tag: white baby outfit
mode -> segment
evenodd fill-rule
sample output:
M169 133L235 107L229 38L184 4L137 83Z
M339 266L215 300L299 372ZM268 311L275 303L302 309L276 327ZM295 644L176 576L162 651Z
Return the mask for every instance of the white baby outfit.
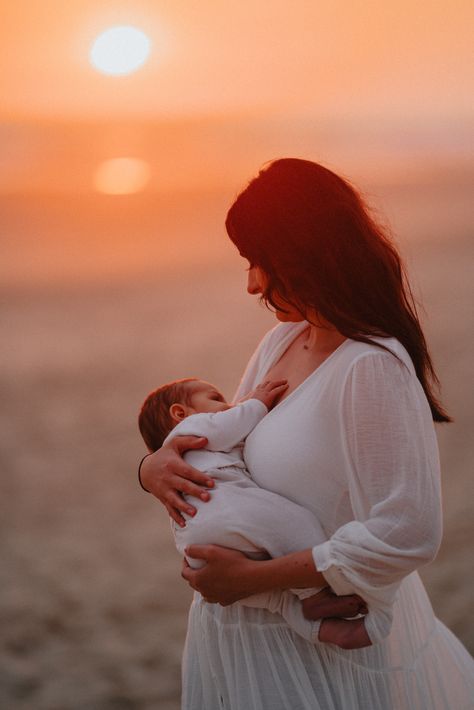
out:
M190 544L216 544L238 550L255 559L281 556L321 544L328 539L314 514L306 508L276 493L261 488L254 482L245 466L242 453L245 439L268 412L267 406L257 399L250 399L224 411L213 413L199 413L187 417L170 432L164 443L177 436L193 435L207 438L208 442L205 448L189 450L184 455L185 461L199 470L206 471L215 481L215 488L211 489L211 501L205 502L195 498L185 497L198 510L194 518L185 514L186 524L184 528L170 521L178 551L182 554ZM317 641L320 623L304 619L300 600L316 593L318 589L298 590L292 592L299 598L283 594L278 590L250 597L242 602L247 606L268 609L281 615L303 637L313 642ZM391 621L390 607L377 599L369 614L377 616L376 623L369 624L369 636L375 644L389 633ZM198 568L205 564L202 560L185 557L191 567Z
M294 632L280 615L264 609L248 608L241 601L231 605L207 604L197 592L191 605L183 664L183 710L392 710L472 710L474 706L474 661L454 635L436 618L416 569L434 558L441 538L440 479L437 444L429 406L408 354L396 339L380 339L397 357L377 346L348 339L255 427L246 439L244 453L246 465L256 483L309 509L321 524L328 540L313 548L314 562L337 593L356 592L371 604L372 597L400 586L393 606L394 622L388 638L371 647L348 651L326 643L309 643ZM308 323L285 323L269 331L252 358L235 397L240 399L264 379L268 371Z

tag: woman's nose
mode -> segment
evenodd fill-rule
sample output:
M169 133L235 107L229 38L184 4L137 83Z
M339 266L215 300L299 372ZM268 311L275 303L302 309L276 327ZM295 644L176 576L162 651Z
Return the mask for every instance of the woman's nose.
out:
M255 295L261 292L261 288L260 284L255 267L251 267L248 271L248 275L247 290L249 294Z

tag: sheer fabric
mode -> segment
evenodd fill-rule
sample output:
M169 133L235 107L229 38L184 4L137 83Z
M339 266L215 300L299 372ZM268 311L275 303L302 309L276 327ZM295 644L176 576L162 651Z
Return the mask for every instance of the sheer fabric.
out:
M358 592L375 609L382 598L393 600L393 626L387 640L366 649L347 651L328 644L310 644L295 634L278 614L237 603L227 608L207 604L197 594L191 608L183 666L183 707L187 710L272 710L459 709L474 708L474 662L462 645L435 617L416 569L436 555L441 533L438 453L429 407L405 349L394 339L379 340L395 354L388 353L379 347L348 340L260 422L247 438L243 456L255 482L308 508L319 520L329 541L313 548L315 563L337 593ZM255 385L307 324L281 324L268 334L250 362L236 397L241 397Z

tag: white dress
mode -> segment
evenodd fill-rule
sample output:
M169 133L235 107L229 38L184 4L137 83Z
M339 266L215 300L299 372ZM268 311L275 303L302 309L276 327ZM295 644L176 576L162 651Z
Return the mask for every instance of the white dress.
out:
M453 634L436 618L416 570L435 556L441 537L441 514L438 451L429 407L406 351L395 339L379 340L399 357L374 346L347 339L333 354L256 426L247 439L244 454L247 466L258 485L287 497L311 510L321 523L329 540L313 549L314 562L337 593L357 592L370 603L372 595L382 588L388 592L401 582L394 602L394 620L391 633L383 642L368 648L348 651L329 644L311 644L295 634L278 614L237 603L227 607L205 603L197 593L191 607L183 663L183 710L465 710L474 708L474 661ZM307 324L280 324L266 335L250 362L235 398L239 398L256 385Z

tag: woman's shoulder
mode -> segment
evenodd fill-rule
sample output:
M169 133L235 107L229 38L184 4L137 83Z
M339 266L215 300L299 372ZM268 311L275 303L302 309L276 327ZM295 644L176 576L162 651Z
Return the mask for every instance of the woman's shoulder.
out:
M345 416L353 417L364 411L379 411L383 417L390 419L390 412L395 412L394 416L408 416L408 412L421 412L427 425L432 427L432 414L424 390L417 376L411 357L403 345L396 338L371 338L371 344L353 340L347 341L346 358L336 379L339 386L340 403Z
M413 363L410 356L405 348L396 338L390 337L386 338L373 336L375 337L370 337L370 342L363 342L352 339L348 339L344 353L345 356L341 364L347 372L366 369L372 365L376 365L379 370L384 370L388 373L402 370L411 375L415 374Z

